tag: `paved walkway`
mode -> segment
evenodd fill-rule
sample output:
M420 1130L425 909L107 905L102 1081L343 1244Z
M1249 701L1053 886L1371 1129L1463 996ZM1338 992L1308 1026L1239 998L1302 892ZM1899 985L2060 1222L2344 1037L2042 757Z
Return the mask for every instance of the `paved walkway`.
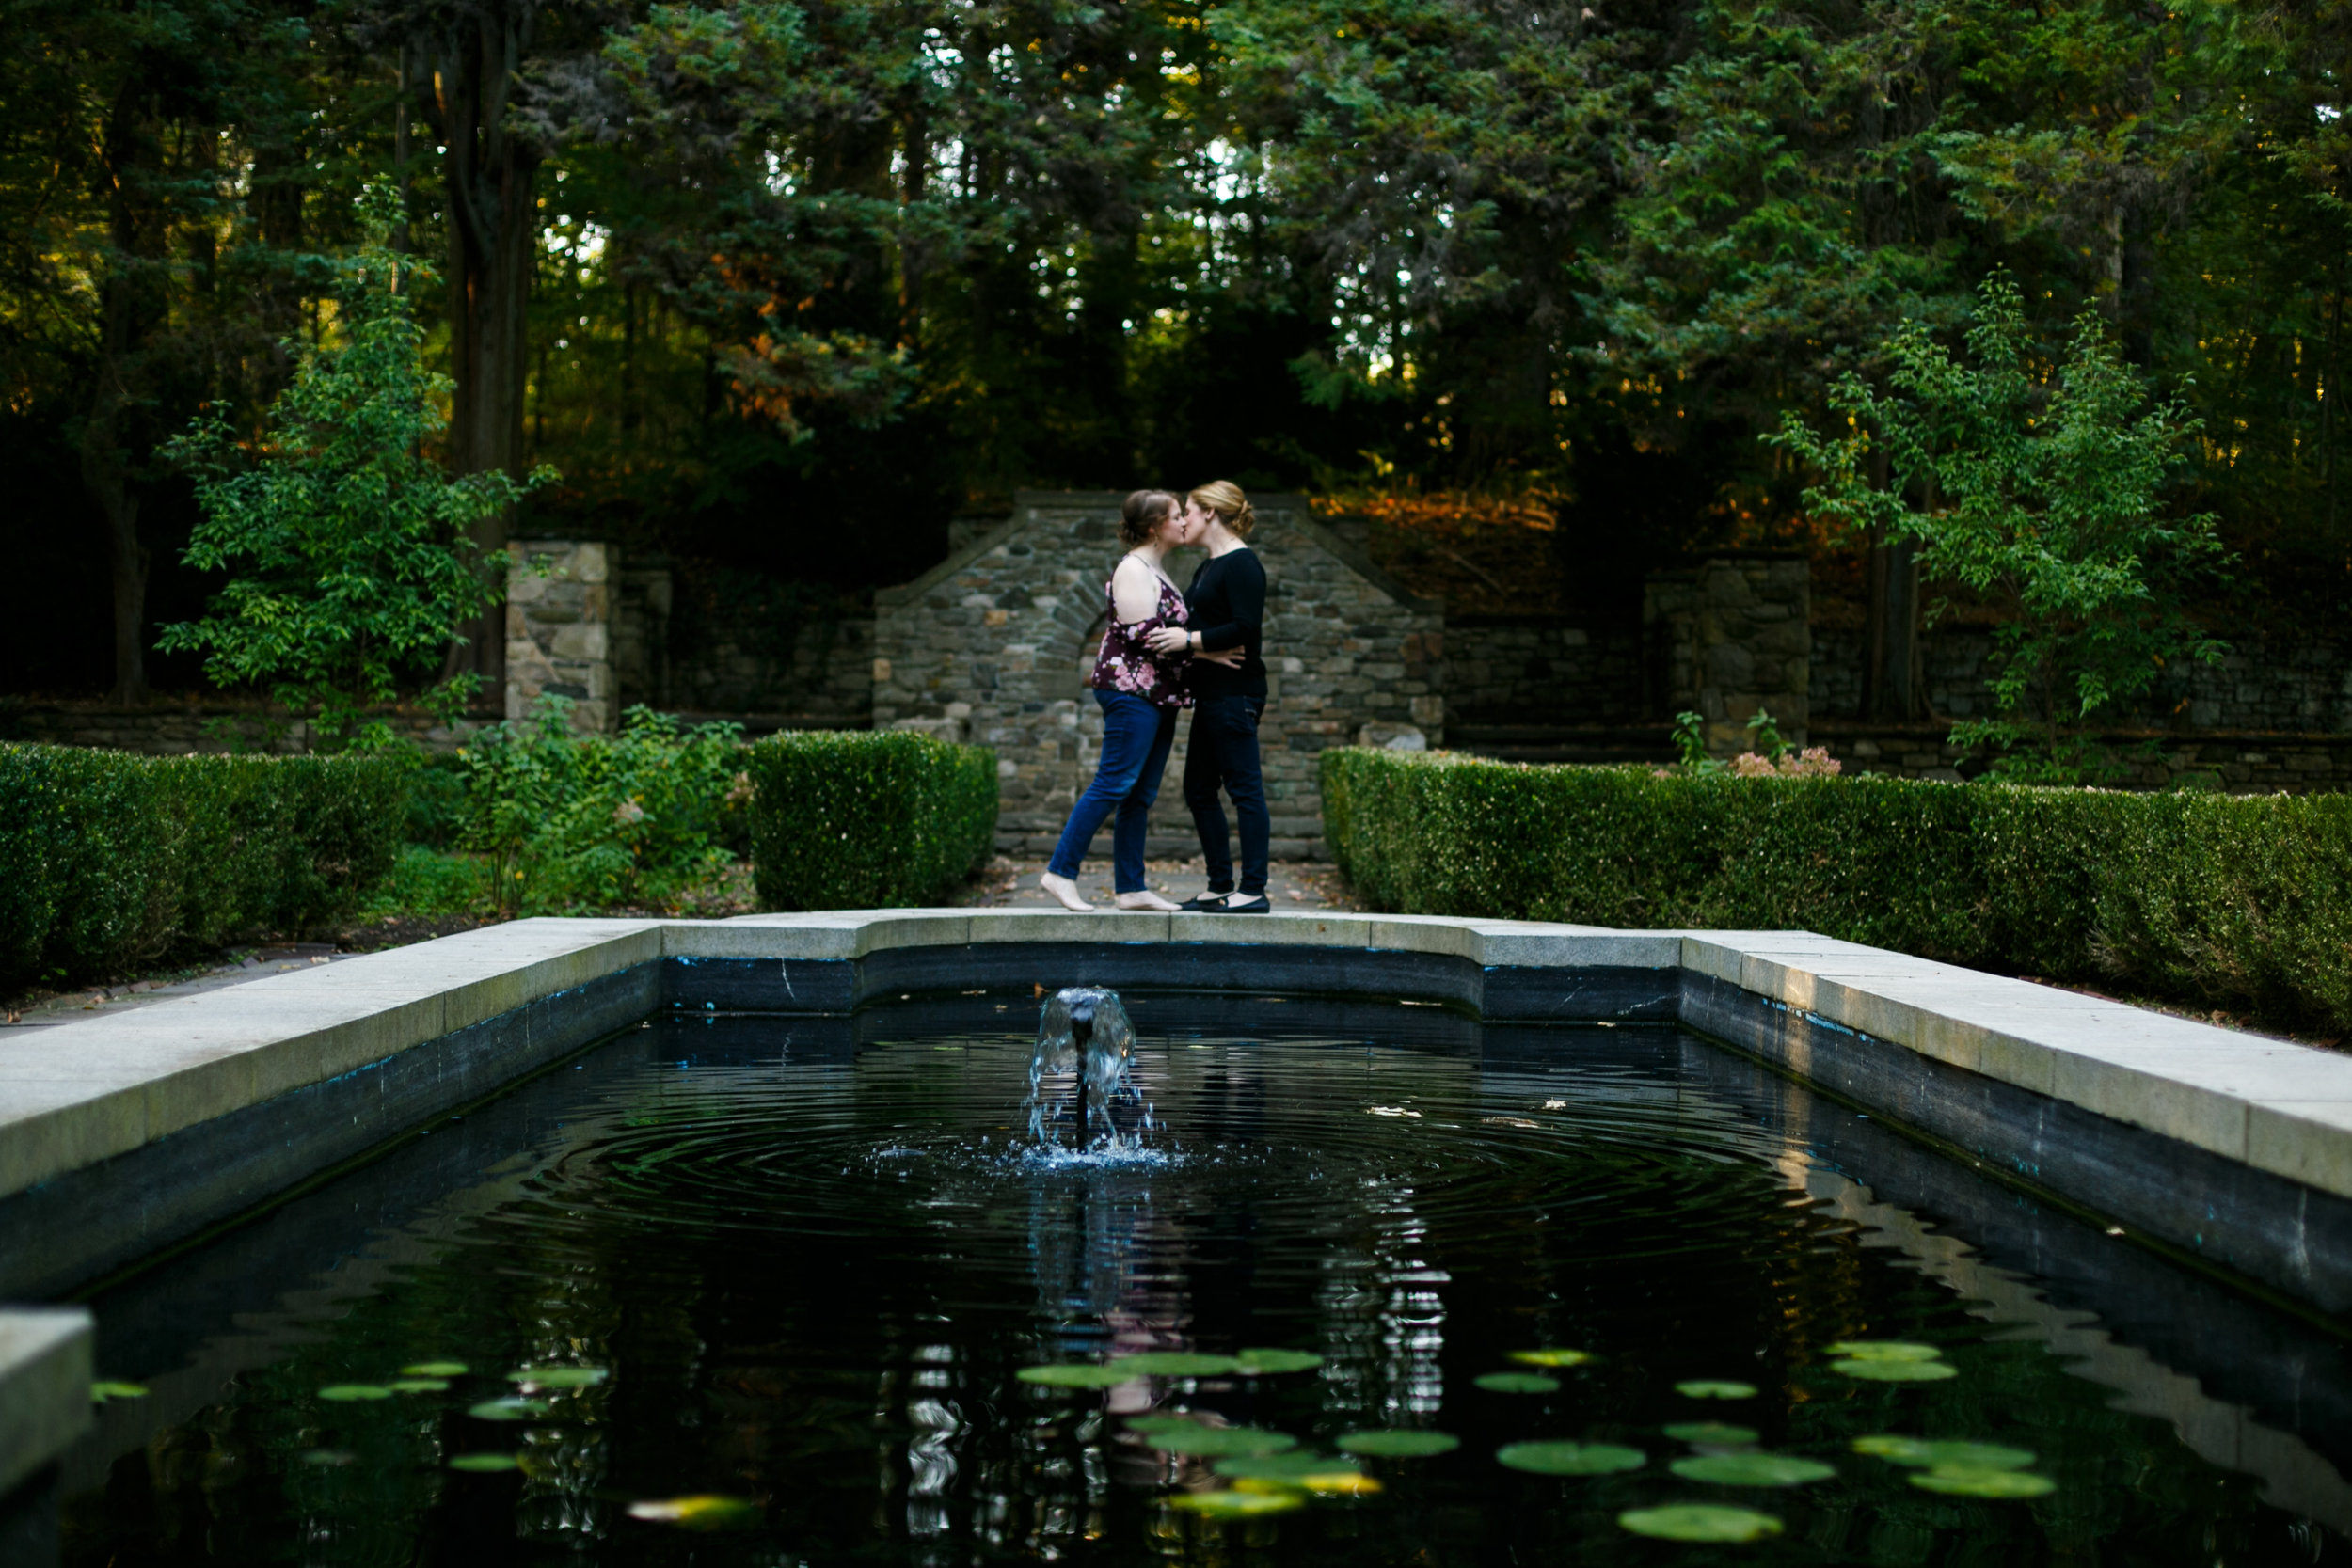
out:
M1323 910L1361 913L1364 908L1339 876L1335 866L1323 863L1276 863L1271 869L1268 893L1275 909L1300 911ZM1045 862L1000 856L952 902L976 907L1050 907L1055 903L1038 885ZM1197 858L1187 861L1147 861L1147 882L1154 890L1178 902L1205 891L1206 879L1202 862ZM1102 909L1116 908L1108 861L1089 861L1077 879L1082 895Z

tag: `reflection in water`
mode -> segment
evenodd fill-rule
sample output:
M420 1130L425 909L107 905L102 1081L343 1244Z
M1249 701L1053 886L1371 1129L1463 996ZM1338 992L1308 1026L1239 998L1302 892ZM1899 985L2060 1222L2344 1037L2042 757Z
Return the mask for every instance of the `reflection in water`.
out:
M1248 1038L1148 1031L1124 1052L1125 1090L1161 1108L1150 1144L1033 1143L1022 1114L1036 1041L991 1008L993 1029L871 1023L862 1050L821 1048L755 1022L647 1029L401 1154L100 1300L103 1373L151 1383L154 1400L108 1409L68 1479L73 1562L681 1562L679 1536L627 1516L629 1500L726 1493L759 1503L754 1529L693 1541L693 1560L770 1564L869 1559L930 1567L1079 1555L1137 1564L1217 1550L1227 1527L1169 1513L1170 1489L1215 1485L1210 1462L1147 1449L1124 1423L1149 1408L1278 1430L1318 1447L1359 1428L1438 1426L1465 1439L1444 1459L1372 1463L1388 1491L1231 1529L1295 1562L1657 1561L1613 1526L1617 1511L1711 1496L1670 1475L1664 1425L1693 1418L1677 1381L1736 1378L1763 1391L1736 1413L1774 1449L1836 1465L1838 1480L1771 1499L1788 1529L1744 1561L2304 1561L2316 1527L2261 1500L2262 1488L2325 1520L2345 1492L2332 1466L2308 1447L2293 1489L2202 1458L2171 1429L2211 1407L2175 1372L2163 1420L2116 1409L2051 1349L2082 1354L2082 1323L1981 1311L1883 1243L1908 1216L1832 1180L1811 1150L1836 1112L1762 1114L1672 1031L1549 1031L1480 1056L1409 1046L1409 1037ZM2033 1505L1927 1497L1850 1442L1884 1430L2031 1447L2060 1491ZM1102 1392L1020 1384L1018 1367L1256 1345L1317 1352L1322 1368L1290 1376L1136 1377ZM1962 1375L1932 1386L1861 1386L1826 1370L1822 1346L1859 1335L1932 1341ZM1640 1472L1564 1481L1504 1471L1493 1449L1536 1437L1624 1443L1650 1456ZM609 1366L608 1383L545 1392L546 1415L502 1425L466 1415L528 1365ZM317 1392L434 1356L473 1364L447 1393L339 1405ZM1492 1395L1472 1380L1540 1344L1596 1351L1553 1397ZM451 1473L453 1453L520 1451L522 1475Z

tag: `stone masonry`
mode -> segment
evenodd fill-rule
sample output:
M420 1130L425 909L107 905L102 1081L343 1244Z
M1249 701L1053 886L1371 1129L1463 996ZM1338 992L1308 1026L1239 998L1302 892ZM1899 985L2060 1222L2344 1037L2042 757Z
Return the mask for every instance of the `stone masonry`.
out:
M1645 585L1643 621L1650 650L1652 705L1663 716L1692 709L1701 715L1710 752L1724 756L1748 749L1747 721L1760 709L1769 711L1785 741L1805 744L1810 713L1810 564L1801 556L1758 553L1711 557L1686 570L1655 574Z
M965 541L945 562L914 582L877 594L873 668L875 727L917 729L995 748L1002 788L998 847L1013 853L1048 853L1100 753L1101 714L1085 689L1104 617L1104 584L1118 556L1118 493L1020 492L1012 516ZM1317 767L1323 749L1362 741L1415 748L1443 742L1442 608L1405 593L1295 496L1253 497L1259 524L1250 543L1262 555L1270 582L1265 630L1271 697L1261 732L1276 857L1324 858ZM1187 854L1198 848L1180 793L1188 719L1184 720L1152 818L1152 852ZM1170 577L1185 583L1200 556L1192 550L1169 559ZM1108 854L1107 823L1093 853Z
M612 733L618 720L611 656L612 548L603 543L554 540L510 542L507 593L506 716L510 721L529 717L541 694L560 695L573 701L569 722L575 734Z

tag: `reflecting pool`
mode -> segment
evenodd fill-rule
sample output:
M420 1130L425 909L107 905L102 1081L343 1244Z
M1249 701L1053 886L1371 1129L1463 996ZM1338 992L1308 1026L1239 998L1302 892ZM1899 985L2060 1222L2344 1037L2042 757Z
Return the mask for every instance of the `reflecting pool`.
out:
M2284 1563L2344 1557L2344 1367L2332 1336L2178 1271L2082 1217L2054 1214L1860 1117L1674 1028L1486 1029L1432 1007L1129 996L1149 1127L1106 1151L1037 1143L1025 1117L1039 1004L1025 990L881 1007L849 1021L659 1019L96 1296L101 1376L128 1386L67 1466L69 1563L946 1564L1002 1560L1406 1563ZM1635 1533L1660 1521L1756 1537L1698 1547Z

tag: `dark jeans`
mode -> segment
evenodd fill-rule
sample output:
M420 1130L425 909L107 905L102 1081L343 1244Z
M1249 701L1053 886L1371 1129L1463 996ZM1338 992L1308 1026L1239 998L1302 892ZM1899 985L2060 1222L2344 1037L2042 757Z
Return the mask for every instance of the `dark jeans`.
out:
M1240 843L1240 892L1248 896L1264 893L1268 875L1270 823L1258 745L1259 721L1265 705L1264 697L1229 696L1201 701L1194 710L1183 791L1200 835L1206 864L1208 892L1233 892L1233 869L1229 844L1227 820L1219 801L1220 788L1232 799Z
M1097 774L1076 802L1047 867L1056 875L1075 879L1096 832L1114 810L1114 882L1117 893L1145 892L1145 845L1149 810L1155 800L1174 735L1177 712L1131 694L1096 689L1093 693L1104 716L1104 733Z

